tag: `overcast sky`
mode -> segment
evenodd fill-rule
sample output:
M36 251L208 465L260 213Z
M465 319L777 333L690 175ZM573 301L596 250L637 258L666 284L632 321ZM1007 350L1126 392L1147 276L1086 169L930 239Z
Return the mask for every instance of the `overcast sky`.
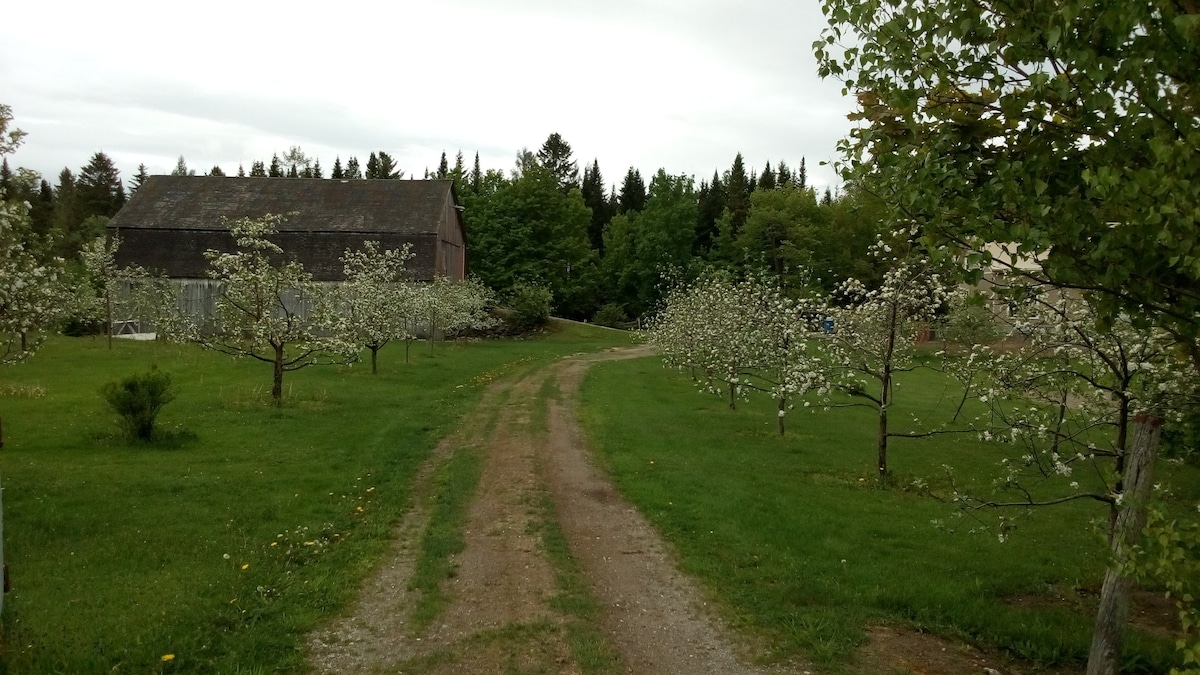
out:
M484 168L510 169L521 147L536 150L553 131L571 144L580 167L596 158L607 183L619 182L630 165L649 175L659 168L704 179L728 167L739 150L754 170L783 159L794 168L805 156L812 184L837 186L831 169L818 164L835 158L835 142L849 131L851 100L841 96L839 81L818 79L811 46L824 24L817 0L481 0L361 2L137 2L125 0L70 2L46 1L11 3L0 26L0 101L13 107L16 126L30 134L9 164L38 170L54 184L64 165L77 172L97 150L112 156L127 181L144 162L152 174L170 172L180 154L201 175L218 163L228 174L296 145L319 158L327 176L336 156L357 156L364 165L370 151L386 150L408 175L436 169L441 152L463 152L469 166L477 150Z

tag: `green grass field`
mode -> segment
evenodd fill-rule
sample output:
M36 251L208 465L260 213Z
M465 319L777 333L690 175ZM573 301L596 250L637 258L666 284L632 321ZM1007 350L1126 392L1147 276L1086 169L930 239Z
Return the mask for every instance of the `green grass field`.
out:
M1105 557L1105 541L1094 521L1106 515L1094 501L1044 509L1023 520L1005 544L993 533L971 534L972 520L953 518L953 507L907 487L914 478L927 478L936 491L948 487L942 464L951 464L961 483L983 492L999 471L997 446L981 443L974 435L892 440L889 463L897 479L885 488L874 479L875 416L869 409L795 410L787 418L789 431L782 439L776 433L773 403L764 397L731 411L720 398L698 392L686 375L665 369L657 358L597 364L583 387L585 427L622 491L653 521L678 550L685 569L701 578L734 623L762 636L778 659L803 654L832 669L850 667L853 653L872 623L899 624L958 638L1037 664L1077 665L1086 658ZM913 412L928 420L951 413L957 401L937 375L917 373L901 379L893 425L902 431ZM1173 653L1170 641L1136 632L1130 636L1126 672L1165 672ZM1192 468L1164 464L1159 478L1194 503L1200 481ZM1064 598L1018 604L1017 598Z
M348 602L385 547L391 527L406 506L413 473L490 381L564 355L628 342L626 334L563 323L555 333L536 339L439 344L433 353L416 346L410 364L403 363L403 344L381 351L380 375L371 376L369 367L315 367L286 375L283 406L270 405L270 365L233 359L188 346L118 341L110 352L103 340L56 338L29 362L0 370L0 406L5 444L0 453L0 475L3 479L5 552L13 586L4 603L1 673L285 672L302 668L304 632ZM172 376L180 395L160 415L161 441L144 445L126 443L97 393L100 385L154 365Z

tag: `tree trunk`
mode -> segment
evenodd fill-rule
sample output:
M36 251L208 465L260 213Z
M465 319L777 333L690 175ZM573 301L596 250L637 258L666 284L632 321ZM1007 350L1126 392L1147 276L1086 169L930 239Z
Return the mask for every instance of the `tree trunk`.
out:
M278 406L281 402L282 394L282 383L284 370L283 366L284 348L283 344L274 345L275 353L272 395L274 403Z
M107 336L107 346L110 351L113 347L113 336L112 332L113 328L113 305L110 291L106 288L105 293Z
M377 357L378 347L374 346L370 347L371 351L371 361L372 373L373 375L377 374Z
M735 386L732 382L728 382L728 405L731 410L736 410L735 393Z
M1142 412L1134 420L1134 440L1127 453L1126 470L1121 479L1125 488L1123 495L1110 546L1112 558L1103 582L1086 675L1119 675L1121 657L1128 619L1132 581L1120 571L1120 566L1127 561L1128 549L1139 542L1145 522L1147 502L1151 493L1154 469L1161 441L1162 416Z
M778 406L777 423L778 431L781 437L785 435L785 424L784 419L786 402L786 398L780 397L777 401Z
M896 301L892 301L890 314L888 342L883 358L880 378L881 382L877 444L877 464L878 476L881 480L886 477L888 472L887 459L888 424L888 408L890 404L890 392L893 374L892 369L899 318L899 309Z

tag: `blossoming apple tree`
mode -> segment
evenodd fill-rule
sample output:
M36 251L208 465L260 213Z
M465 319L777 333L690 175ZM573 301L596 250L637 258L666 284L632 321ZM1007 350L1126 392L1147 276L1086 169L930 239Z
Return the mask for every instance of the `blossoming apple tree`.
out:
M259 218L242 218L228 224L238 249L231 254L209 249L205 254L210 266L209 275L218 285L213 314L199 321L193 320L183 326L185 336L203 347L241 358L246 357L273 364L272 397L277 405L282 399L284 373L320 363L345 363L357 356L357 346L331 330L334 324L331 315L335 306L331 291L315 281L298 261L278 262L283 250L270 240L285 216L267 215Z

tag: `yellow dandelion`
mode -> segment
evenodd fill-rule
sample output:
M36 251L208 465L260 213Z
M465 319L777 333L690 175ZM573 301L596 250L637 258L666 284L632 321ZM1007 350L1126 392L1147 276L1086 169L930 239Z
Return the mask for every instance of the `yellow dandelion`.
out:
M306 541L304 545L309 546L315 545L314 544L315 542L313 541Z
M171 661L175 659L175 655L170 653L162 655L161 660L161 661L166 662Z
M278 545L278 543L277 541L273 541L270 545L272 547L274 547Z
M241 565L241 569L244 570L248 569L250 565L248 563Z

